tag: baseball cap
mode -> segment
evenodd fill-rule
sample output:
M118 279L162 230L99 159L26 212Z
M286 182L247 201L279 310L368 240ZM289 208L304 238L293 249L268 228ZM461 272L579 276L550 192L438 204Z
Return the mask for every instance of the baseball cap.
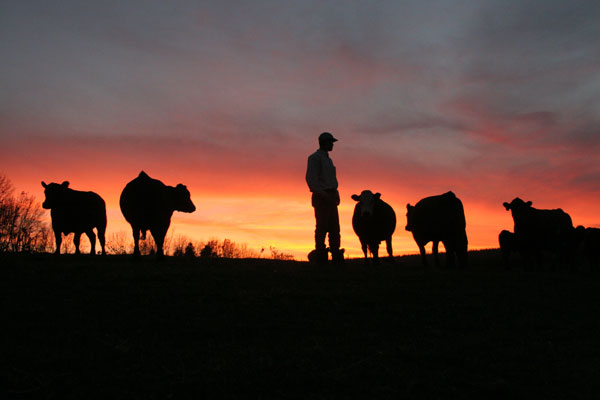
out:
M338 139L334 138L332 134L328 132L324 132L320 134L319 138L319 142L329 141L334 142L338 141Z

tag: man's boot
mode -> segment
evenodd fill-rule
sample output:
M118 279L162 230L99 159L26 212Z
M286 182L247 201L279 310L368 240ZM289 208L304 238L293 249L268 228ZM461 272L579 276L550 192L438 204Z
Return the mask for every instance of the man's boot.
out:
M327 264L328 260L328 249L316 249L311 251L308 255L309 262L310 262L317 265L323 265Z
M335 265L340 265L344 264L344 253L345 249L333 249L331 250L332 256L332 263Z

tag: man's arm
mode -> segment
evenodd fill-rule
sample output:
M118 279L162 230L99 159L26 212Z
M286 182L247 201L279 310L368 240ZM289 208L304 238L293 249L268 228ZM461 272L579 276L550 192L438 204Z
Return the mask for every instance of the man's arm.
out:
M309 187L310 191L316 193L323 192L323 188L322 188L319 180L319 176L321 172L321 164L319 159L313 155L308 158L307 170L306 175L306 181Z

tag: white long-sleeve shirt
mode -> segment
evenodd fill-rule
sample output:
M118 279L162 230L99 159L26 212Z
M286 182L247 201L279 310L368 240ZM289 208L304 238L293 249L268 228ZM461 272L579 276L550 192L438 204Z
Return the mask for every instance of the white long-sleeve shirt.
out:
M308 162L306 176L306 181L311 192L322 192L324 191L338 188L338 184L336 176L336 169L327 151L319 149L308 157Z

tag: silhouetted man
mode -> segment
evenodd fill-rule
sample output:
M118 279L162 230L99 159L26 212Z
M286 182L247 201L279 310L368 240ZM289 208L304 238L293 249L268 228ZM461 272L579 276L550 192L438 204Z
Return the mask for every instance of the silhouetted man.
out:
M333 150L333 144L337 141L330 132L323 132L319 137L319 149L308 157L308 162L306 176L306 181L312 193L312 205L315 211L316 224L315 235L315 254L317 263L321 264L327 262L328 256L325 240L327 233L329 236L329 244L333 263L340 263L343 259L343 250L340 252L340 233L339 216L337 207L340 201L335 167L328 153Z

